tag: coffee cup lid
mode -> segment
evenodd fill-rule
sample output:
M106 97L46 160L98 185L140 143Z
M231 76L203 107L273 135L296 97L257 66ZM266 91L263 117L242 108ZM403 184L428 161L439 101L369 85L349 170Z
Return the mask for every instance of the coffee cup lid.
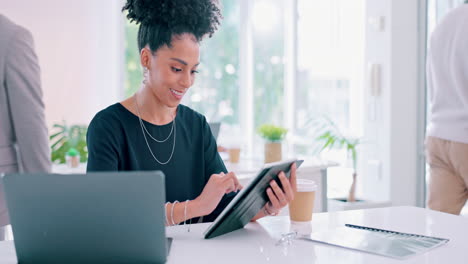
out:
M297 179L297 191L300 192L305 192L316 191L317 189L317 183L316 185L315 181L306 179Z

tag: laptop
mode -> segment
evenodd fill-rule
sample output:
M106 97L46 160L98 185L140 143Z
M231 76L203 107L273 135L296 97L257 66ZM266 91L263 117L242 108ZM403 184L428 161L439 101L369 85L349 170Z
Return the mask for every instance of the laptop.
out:
M164 174L158 170L150 172L105 172L69 175L49 174L8 174L3 179L6 199L11 221L18 263L165 263L170 244L165 236L165 191Z

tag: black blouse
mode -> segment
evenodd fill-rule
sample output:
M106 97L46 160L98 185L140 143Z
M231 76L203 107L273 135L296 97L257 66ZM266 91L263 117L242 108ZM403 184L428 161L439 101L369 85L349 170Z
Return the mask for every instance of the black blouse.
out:
M87 171L137 171L160 170L165 174L166 194L166 201L172 202L176 200L181 202L194 199L200 195L210 176L216 173L227 172L226 168L217 151L217 145L204 116L184 105L178 106L174 130L168 139L162 143L155 142L146 134L147 141L155 157L163 163L168 160L172 152L175 136L175 146L172 158L167 164L162 165L155 161L148 148L138 117L129 111L118 102L96 114L89 126L87 134L88 160ZM159 126L143 121L144 125L153 138L160 140L166 139L171 132L174 123ZM213 221L232 199L236 193L231 193L224 196L217 208L208 216L203 217L203 222Z

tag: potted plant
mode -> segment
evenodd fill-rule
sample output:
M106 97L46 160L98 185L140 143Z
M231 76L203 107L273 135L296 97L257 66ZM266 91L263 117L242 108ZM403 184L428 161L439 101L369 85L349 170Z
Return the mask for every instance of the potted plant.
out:
M52 134L50 137L52 156L52 161L56 163L66 163L66 159L68 156L70 160L70 164L76 166L77 160L78 158L80 162L87 162L87 149L86 140L87 126L83 125L74 125L68 126L66 122L64 121L61 123L53 125Z
M260 136L266 140L264 151L265 158L264 161L265 163L269 163L282 160L282 141L287 133L287 129L277 126L269 124L263 124L258 128L258 132Z
M320 132L318 137L316 138L318 141L323 143L320 152L326 149L331 149L335 148L342 149L346 149L347 155L351 160L353 165L352 182L346 200L348 202L356 202L355 191L356 193L357 167L357 147L360 143L360 139L343 135L339 129L336 124L329 119L325 118L325 122L321 122Z

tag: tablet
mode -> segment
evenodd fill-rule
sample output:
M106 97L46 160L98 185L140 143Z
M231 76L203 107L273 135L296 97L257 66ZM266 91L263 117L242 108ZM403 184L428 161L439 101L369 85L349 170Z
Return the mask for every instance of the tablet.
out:
M284 171L287 178L290 178L290 167L295 161L297 169L302 164L303 160L290 160L266 164L263 168L246 187L244 187L220 214L204 233L204 238L207 239L212 238L243 228L263 207L269 200L265 190L270 186L270 181L275 179L280 187L282 187L281 182L278 177L279 171Z

